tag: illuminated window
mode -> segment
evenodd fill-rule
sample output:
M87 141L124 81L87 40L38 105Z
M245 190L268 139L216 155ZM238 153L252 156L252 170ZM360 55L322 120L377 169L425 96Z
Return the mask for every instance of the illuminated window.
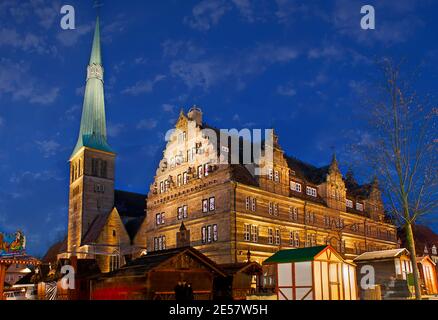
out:
M278 209L278 205L279 204L275 203L273 205L273 212L275 216L278 216L279 211Z
M183 183L184 185L187 184L188 180L188 176L187 172L184 172L183 175Z
M201 178L203 174L203 166L201 165L197 167L199 168L197 170L198 176L198 178Z
M251 209L252 211L256 211L256 200L257 199L253 198L251 200Z
M272 228L268 228L268 244L273 244L273 230Z
M271 167L268 171L268 176L269 180L273 180L273 170Z
M244 241L250 241L250 233L251 225L249 224L244 224Z
M208 199L203 199L202 202L202 211L203 213L207 213L208 211Z
M209 211L214 211L215 209L215 197L210 197L209 200Z
M275 243L276 245L280 245L281 243L281 234L279 229L276 229L275 232Z
M249 210L250 208L250 197L246 197L246 201L245 206L246 204L246 210Z
M301 192L301 184L297 182L293 181L290 181L290 188L292 191Z
M356 204L356 209L360 211L363 211L363 204L358 202Z
M353 201L349 199L346 199L346 207L351 208L353 208Z
M184 219L188 217L188 207L189 206L185 205L183 207L183 217Z
M279 177L279 171L275 170L274 175L275 182L279 182L280 178Z
M204 166L204 175L207 176L209 175L209 166L210 165L206 164Z
M290 207L289 210L290 220L295 221L299 220L298 219L298 208L296 207Z
M307 186L306 189L306 194L311 196L315 197L317 196L317 192L316 188Z
M258 226L256 225L252 225L251 228L251 241L255 243L259 242L258 241Z
M268 207L268 212L271 216L273 212L273 203L271 202L269 202Z
M182 176L183 175L179 174L177 176L177 185L178 187L182 185Z

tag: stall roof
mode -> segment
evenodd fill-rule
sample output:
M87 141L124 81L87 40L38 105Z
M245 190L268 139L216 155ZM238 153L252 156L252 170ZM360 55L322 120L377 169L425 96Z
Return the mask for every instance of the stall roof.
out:
M319 246L304 248L281 250L276 253L267 259L263 262L264 264L277 263L299 262L308 261L312 261L320 253L324 250L330 246L324 244L323 246Z
M354 259L354 261L358 261L377 260L382 259L395 258L400 256L405 253L405 254L409 255L409 251L405 248L398 248L400 249L395 249L376 251L366 252L360 255Z

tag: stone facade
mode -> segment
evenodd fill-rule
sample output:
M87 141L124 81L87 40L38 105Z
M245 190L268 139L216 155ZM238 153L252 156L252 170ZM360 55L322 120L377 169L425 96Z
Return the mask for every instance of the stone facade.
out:
M252 166L241 164L224 164L218 159L232 147L219 142L214 143L202 130L213 129L202 122L202 112L196 107L186 115L181 113L174 131L168 134L168 141L148 195L147 216L134 241L138 245L146 245L149 252L175 247L177 234L182 222L190 232L191 245L218 263L232 263L246 261L248 249L252 260L261 262L280 249L318 245L329 243L348 258L353 258L364 251L397 248L396 227L385 220L377 182L361 186L341 176L335 156L329 166L317 168L286 156L279 144L277 135L273 135L272 158L262 157L261 164L269 169L265 175L256 176Z

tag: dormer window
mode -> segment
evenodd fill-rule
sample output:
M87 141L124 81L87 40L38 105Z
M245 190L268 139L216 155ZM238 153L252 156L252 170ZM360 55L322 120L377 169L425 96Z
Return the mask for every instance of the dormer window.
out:
M306 194L311 196L315 197L317 196L317 192L316 188L307 186L306 189Z
M293 181L290 181L290 188L292 191L301 192L301 184L297 182Z
M438 253L437 254L437 249L436 245L433 245L431 251L432 249L432 255L437 255Z
M356 204L356 210L363 211L363 204L358 202Z

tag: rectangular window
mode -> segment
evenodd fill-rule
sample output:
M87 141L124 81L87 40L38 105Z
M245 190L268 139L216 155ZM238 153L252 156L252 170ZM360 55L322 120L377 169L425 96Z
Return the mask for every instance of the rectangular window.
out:
M324 216L324 223L325 227L329 227L330 225L330 217L328 216Z
M313 224L314 222L314 213L312 212L307 212L305 216L305 220L306 224Z
M214 224L213 227L213 240L214 242L218 241L218 228L217 224Z
M213 226L209 225L207 227L207 242L210 243L211 243L212 239L212 227Z
M280 178L279 175L279 171L275 170L274 176L275 182L279 182Z
M301 184L297 182L293 181L290 181L290 188L292 191L301 192Z
M156 215L156 225L160 225L161 223L161 215L162 214L158 213Z
M275 232L275 243L276 245L280 245L281 243L281 234L279 229L276 229Z
M203 199L202 202L202 212L204 213L208 212L208 199Z
M177 210L177 216L178 220L184 219L183 218L183 209L182 207L178 207Z
M161 224L164 224L165 222L165 214L163 211L161 214Z
M97 176L98 174L98 159L92 159L92 174L93 176Z
M250 197L246 197L246 201L245 204L246 210L249 210L250 208Z
M268 210L269 215L272 215L273 211L273 203L271 202L270 201L268 207L269 205Z
M160 183L160 193L163 193L164 191L164 184L162 180Z
M209 211L214 211L215 209L215 197L210 197L209 200Z
M363 211L363 204L358 202L356 204L356 209L360 211Z
M204 167L204 175L207 176L209 175L209 164L205 164Z
M275 216L278 216L279 212L278 205L279 204L275 203L273 205L273 211Z
M256 210L256 198L251 198L251 210L255 212Z
M351 208L353 208L353 201L349 199L346 199L346 207Z
M198 176L198 178L201 178L203 174L203 166L201 165L197 167L199 168L197 170Z
M251 225L249 224L244 224L244 241L250 241L250 231Z
M182 184L182 176L183 175L179 174L177 176L177 185L179 188Z
M298 208L296 207L291 207L289 208L290 220L295 221L299 220L298 219Z
M307 186L306 189L306 194L311 196L316 197L317 195L317 193L316 188L311 187Z
M300 241L299 232L297 231L295 231L295 238L294 236L295 240L295 244L294 244L296 248L300 247Z
M188 176L187 172L184 172L183 175L183 183L184 185L188 183Z
M268 228L268 244L273 244L273 230L272 228Z
M188 207L189 206L185 205L183 207L183 217L184 219L188 217Z
M204 225L201 230L202 239L202 243L204 243L205 244L207 240L206 235L206 228Z
M259 242L258 241L258 229L257 225L252 225L251 228L251 241L255 243Z
M273 170L271 167L268 171L268 176L269 180L273 180Z
M104 178L108 177L107 176L107 161L101 161L101 166L100 170L101 168L100 176Z

